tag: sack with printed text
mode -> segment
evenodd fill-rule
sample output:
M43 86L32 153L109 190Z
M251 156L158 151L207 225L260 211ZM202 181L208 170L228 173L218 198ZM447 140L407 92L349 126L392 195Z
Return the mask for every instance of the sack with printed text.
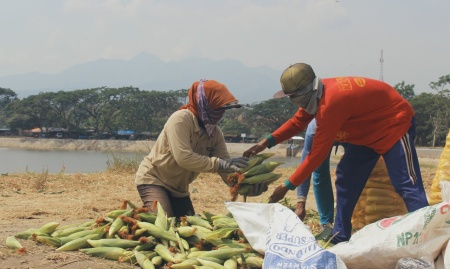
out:
M361 268L362 263L367 268L376 269L395 268L399 260L406 258L416 259L426 261L431 264L434 264L434 260L441 255L445 256L443 252L445 249L450 238L450 202L447 200L441 203L423 208L407 214L383 219L366 226L354 234L352 236L348 242L340 243L328 249L340 257L349 269L356 268ZM450 262L447 257L447 261L442 261L445 267L434 267L437 268L450 268ZM443 189L443 194L447 191Z
M263 265L264 269L320 268L325 269L343 269L347 268L342 260L334 254L320 247L317 243L308 226L304 225L291 209L277 203L269 204L229 202L225 204L231 213L249 242L255 250L265 255Z

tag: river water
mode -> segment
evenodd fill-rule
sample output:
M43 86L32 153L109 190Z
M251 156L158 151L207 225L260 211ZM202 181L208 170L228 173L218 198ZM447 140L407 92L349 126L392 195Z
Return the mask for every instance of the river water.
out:
M0 147L0 174L30 172L41 173L46 171L51 174L63 172L66 173L88 173L101 172L106 170L108 161L112 161L116 157L126 160L135 160L138 164L145 154L132 152L117 152L113 153L105 151L83 150L35 150ZM423 157L432 158L436 164L444 148L417 148L419 157ZM274 156L269 159L272 161L284 162L280 167L296 167L300 161L301 153L300 151L296 157ZM335 168L340 156L334 156L330 161L330 167Z
M118 152L114 153L99 151L84 151L62 150L30 150L26 149L0 148L0 174L30 172L41 173L46 171L51 174L63 172L66 173L86 173L101 172L106 170L108 160L111 161L116 157L133 160L142 159L145 155L141 153ZM269 159L272 161L284 162L280 167L293 167L298 165L300 154L295 157L274 156Z

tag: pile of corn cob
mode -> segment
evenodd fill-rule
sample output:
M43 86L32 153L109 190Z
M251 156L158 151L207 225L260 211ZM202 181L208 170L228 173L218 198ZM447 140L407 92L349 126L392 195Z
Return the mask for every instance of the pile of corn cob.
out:
M239 172L235 172L228 175L227 179L229 183L230 188L230 192L232 196L231 200L236 202L238 195L242 195L245 201L248 193L252 187L253 184L261 183L265 183L270 184L274 182L281 177L282 174L277 174L273 172L275 168L282 164L281 162L275 162L271 161L263 162L274 155L274 153L262 153L252 156L249 160L248 165Z
M65 251L79 251L88 255L121 262L126 262L138 265L142 268L165 268L182 269L205 268L236 269L238 265L247 267L262 268L263 256L253 250L231 215L213 215L205 212L203 216L197 215L178 218L168 218L159 203L155 203L155 208L156 213L150 212L145 208L138 208L129 201L125 201L119 209L108 212L103 217L78 225L59 226L58 222L50 222L37 229L29 229L8 237L6 244L9 248L21 253L27 252L16 238L31 240L56 248L56 252Z
M440 181L450 181L450 129L446 138L446 142L442 153L441 153L438 165L435 176L432 182L431 188L428 199L431 206L432 205L437 204L443 202Z
M369 224L373 223L381 219L405 214L408 212L405 204L399 194L395 192L394 188L390 180L388 172L383 157L381 157L375 166L360 196L353 212L351 221L353 230L358 230Z

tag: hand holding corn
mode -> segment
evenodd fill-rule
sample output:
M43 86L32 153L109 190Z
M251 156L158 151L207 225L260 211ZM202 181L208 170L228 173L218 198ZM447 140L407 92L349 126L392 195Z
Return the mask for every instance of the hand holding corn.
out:
M275 203L279 201L284 198L289 189L283 185L281 185L277 187L269 198L269 203Z
M250 187L246 194L246 196L252 197L253 196L258 196L262 194L264 192L268 190L268 185L273 182L269 181L264 181L259 183L254 184L250 184Z
M254 156L259 153L263 151L267 148L267 139L263 139L257 144L253 146L249 149L244 152L243 155L245 157L250 157Z
M218 170L221 171L228 171L239 172L240 170L248 165L248 158L244 157L236 157L238 158L224 159L218 159L218 163L219 165Z

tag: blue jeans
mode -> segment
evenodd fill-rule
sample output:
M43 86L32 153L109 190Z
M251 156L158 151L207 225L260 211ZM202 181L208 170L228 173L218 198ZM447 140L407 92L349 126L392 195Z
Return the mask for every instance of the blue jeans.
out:
M319 167L317 167L313 173L313 184L315 197L321 224L334 223L334 197L330 173L330 152L327 157ZM311 149L316 129L316 122L314 118L309 124L306 131L304 145L300 164L307 156ZM297 187L297 197L301 200L306 200L310 188L311 174L302 184Z

